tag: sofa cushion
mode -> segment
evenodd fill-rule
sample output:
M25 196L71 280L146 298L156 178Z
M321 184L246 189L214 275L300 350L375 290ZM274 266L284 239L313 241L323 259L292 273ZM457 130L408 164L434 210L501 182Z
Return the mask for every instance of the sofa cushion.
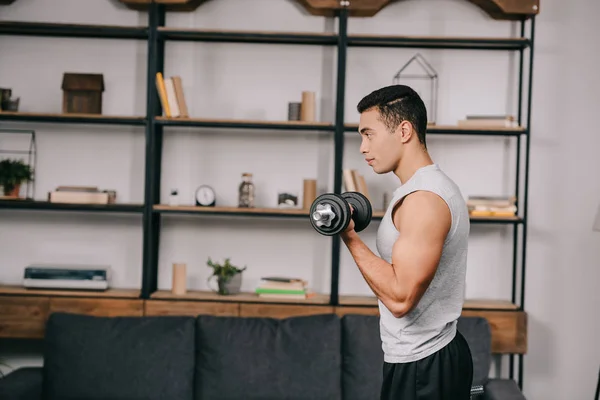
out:
M325 399L330 400L341 399L341 367L340 320L335 314L291 317L283 319L250 317L202 316L197 317L197 331L196 400L241 399Z
M189 400L193 399L194 347L194 319L190 317L101 317L60 313L54 313L49 318L46 329L44 356L44 382L45 400L123 400Z
M347 314L342 319L342 355L343 359L342 380L343 400L367 400L378 399L380 395L382 380L383 354L379 326L379 317L375 316Z
M473 385L484 385L487 383L491 364L491 330L488 322L485 318L479 317L460 317L458 320L457 328L465 338L470 348L473 361Z

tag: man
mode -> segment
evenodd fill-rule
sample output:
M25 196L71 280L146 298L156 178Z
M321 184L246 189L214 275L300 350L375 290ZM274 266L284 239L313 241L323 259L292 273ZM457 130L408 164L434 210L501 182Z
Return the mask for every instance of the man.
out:
M359 132L362 136L360 151L376 174L394 173L400 181L378 229L376 243L380 257L376 256L361 240L355 231L353 221L341 235L364 278L378 299L380 315L380 330L384 359L381 399L412 400L468 400L472 384L473 368L470 350L465 339L457 330L457 319L461 313L464 297L468 240L470 225L467 206L458 187L431 159L426 144L427 113L424 103L417 93L408 86L394 85L375 90L360 101L357 108L360 114Z

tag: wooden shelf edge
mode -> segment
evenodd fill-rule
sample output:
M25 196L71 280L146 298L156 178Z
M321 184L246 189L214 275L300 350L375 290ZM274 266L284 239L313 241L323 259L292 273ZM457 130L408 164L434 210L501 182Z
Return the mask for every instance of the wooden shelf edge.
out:
M102 204L80 203L70 203L50 202L48 201L6 197L2 196L0 199L0 209L17 209L30 210L83 211L119 212L120 213L142 213L144 204L139 203L122 203Z
M325 294L317 294L312 297L307 299L261 298L256 294L251 292L244 292L239 294L225 295L220 295L216 292L206 291L188 290L186 294L182 295L175 295L169 290L158 290L150 296L150 300L192 301L226 302L243 303L287 304L306 305L321 305L328 306L330 297Z
M487 222L492 223L508 223L506 224L520 223L523 221L521 217L517 216L497 216L492 215L488 216L470 216L470 221L473 223L485 223ZM382 219L386 211L378 210L373 212L372 217L374 219Z
M527 129L522 126L516 127L494 126L485 125L477 126L468 125L470 126L448 125L437 125L431 124L427 126L427 134L434 134L444 132L464 133L468 134L472 132L503 132L509 134L516 134L525 133ZM359 124L355 122L344 123L344 128L346 132L353 132L358 130Z
M188 205L176 206L172 206L165 204L158 204L153 206L153 209L158 212L181 212L217 214L255 214L259 215L263 214L288 215L308 216L309 214L308 210L297 208L268 208L256 207L252 208L232 207L219 206L211 207L205 207Z
M146 118L141 116L110 115L104 114L70 113L51 113L29 112L22 112L0 111L0 120L9 120L31 122L66 122L113 123L132 124L141 125L145 123Z
M0 295L19 296L33 296L56 297L79 298L83 297L94 298L109 298L132 299L140 298L141 290L137 289L121 288L114 288L103 291L71 290L66 290L62 289L58 290L50 289L31 289L16 285L6 285L4 286L0 286Z
M261 127L306 128L321 128L330 130L334 129L334 124L329 122L315 121L281 120L256 120L246 119L212 118L190 117L174 117L158 116L154 118L156 122L166 125L181 126L192 126L197 125L235 127Z
M509 301L493 299L466 299L463 308L465 310L476 310L505 311L518 311L519 307L515 304ZM339 298L339 306L360 307L378 307L377 297L373 296L341 295Z
M467 0L487 13L491 18L499 20L516 20L527 19L539 13L539 0L523 0L519 1L499 0ZM349 17L372 17L391 4L401 1L399 0L370 0L372 1L351 2L347 8ZM337 2L318 0L295 0L310 14L316 16L333 17L339 9L343 7Z

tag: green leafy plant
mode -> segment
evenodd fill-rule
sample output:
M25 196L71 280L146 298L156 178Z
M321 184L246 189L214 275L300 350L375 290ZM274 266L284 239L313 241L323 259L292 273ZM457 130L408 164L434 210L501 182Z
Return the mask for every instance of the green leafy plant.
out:
M234 276L244 271L247 267L240 268L230 263L230 258L226 258L222 264L213 262L209 256L207 263L209 267L213 268L213 272L212 276L217 276L221 280L228 281Z
M224 263L219 263L213 262L209 256L207 263L208 266L213 269L213 273L209 276L208 281L216 277L218 282L218 293L224 295L230 294L232 291L237 292L240 288L233 288L229 287L228 282L232 281L232 278L246 270L246 265L242 268L234 265L230 262L230 258L225 258Z
M20 160L12 159L5 159L0 161L0 186L3 186L5 195L10 194L17 186L24 182L31 181L33 178L33 170L30 165L27 164Z

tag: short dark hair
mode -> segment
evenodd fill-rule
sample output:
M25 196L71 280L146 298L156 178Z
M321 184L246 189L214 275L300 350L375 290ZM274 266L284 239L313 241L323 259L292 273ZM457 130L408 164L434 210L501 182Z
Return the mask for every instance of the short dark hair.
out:
M376 90L367 95L358 103L357 108L359 114L374 107L378 110L387 129L392 133L404 119L409 121L417 133L418 138L421 144L426 148L426 142L425 137L427 125L427 112L423 101L416 91L405 85L391 85Z

